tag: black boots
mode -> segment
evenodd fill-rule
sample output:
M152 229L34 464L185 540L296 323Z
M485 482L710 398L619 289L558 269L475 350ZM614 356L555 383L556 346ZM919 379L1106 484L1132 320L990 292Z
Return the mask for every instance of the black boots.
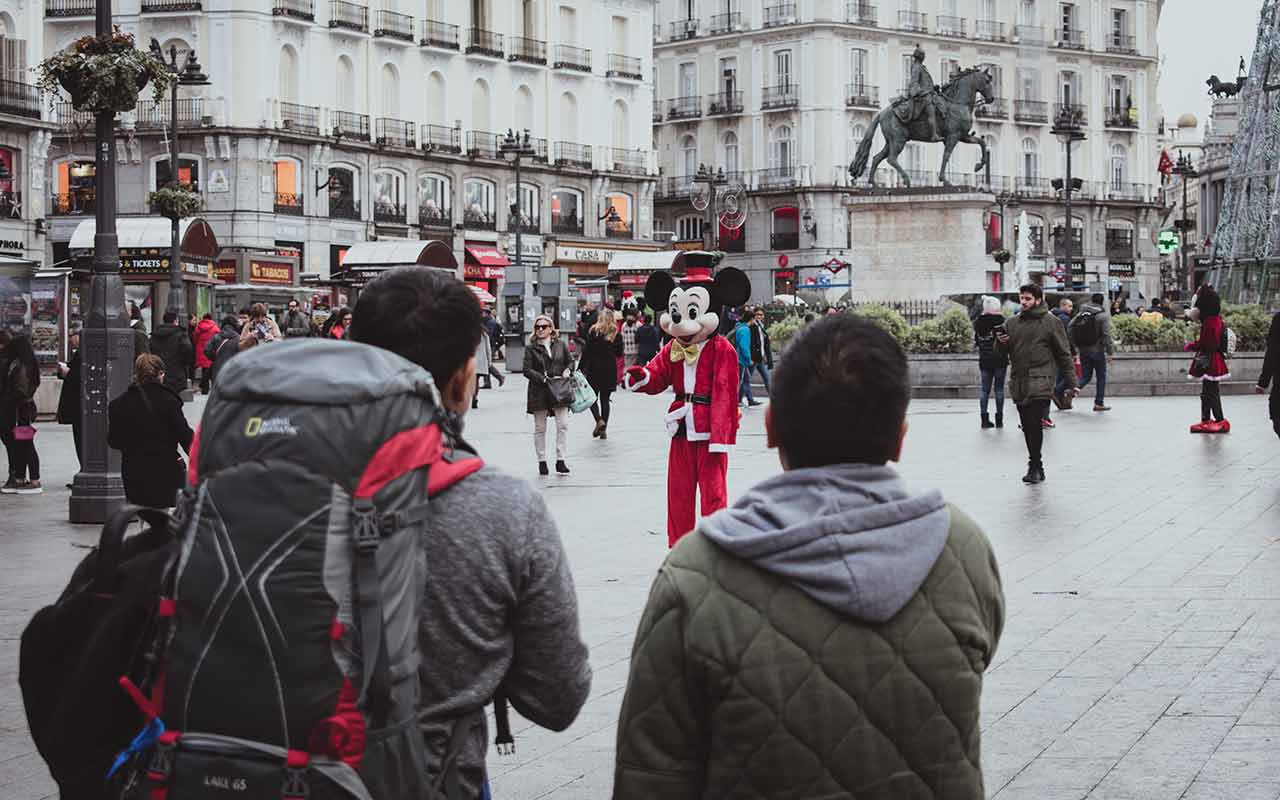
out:
M1042 465L1038 465L1034 463L1030 463L1026 474L1022 479L1024 483L1031 484L1038 484L1046 481L1046 476Z
M555 467L558 474L565 475L571 473L567 465L564 460L557 460Z
M539 461L539 473L541 476L545 476L549 475L549 471L548 466L546 461Z
M989 429L995 427L991 421L988 413L981 413L981 429Z
M1002 429L1004 426L1004 416L1002 410L998 410L995 415L995 427L998 429Z

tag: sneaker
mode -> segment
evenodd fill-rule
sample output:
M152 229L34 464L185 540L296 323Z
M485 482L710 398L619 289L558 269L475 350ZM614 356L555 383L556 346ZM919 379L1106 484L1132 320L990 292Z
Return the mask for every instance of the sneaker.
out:
M35 495L43 493L43 489L40 480L32 480L21 483L15 491L16 494L25 495Z
M21 482L11 478L0 487L0 493L7 494L16 494L21 484Z
M1103 412L1111 410L1111 407L1109 406L1098 404L1093 405L1093 411L1098 412Z
M762 405L763 404L759 401L752 400L748 402L748 406L750 407L754 407Z
M1056 424L1050 419L1042 419L1042 427L1046 429L1052 429L1056 428Z
M1190 428L1190 433L1197 434L1208 432L1207 428L1211 424L1208 420L1191 425Z

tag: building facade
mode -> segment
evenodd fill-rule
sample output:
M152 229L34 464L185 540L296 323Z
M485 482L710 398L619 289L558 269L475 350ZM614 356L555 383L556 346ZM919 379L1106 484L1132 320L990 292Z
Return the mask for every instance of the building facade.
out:
M43 59L42 10L38 4L16 0L0 0L0 256L43 262L45 251L44 205L42 201L47 157L54 126L42 119L45 106L34 86L30 68Z
M1072 283L1099 282L1108 276L1138 282L1146 294L1158 289L1160 277L1153 232L1159 221L1157 164L1147 156L1156 150L1159 123L1156 31L1162 4L1156 0L1096 0L1074 3L1038 0L662 0L654 30L657 98L653 108L654 140L662 171L655 208L659 228L683 239L699 237L708 217L690 204L700 187L691 180L700 164L723 170L744 189L747 222L737 231L714 225L719 245L751 273L755 301L789 292L835 258L848 261L846 250L860 235L847 210L848 198L866 190L866 176L853 186L846 169L877 111L905 91L914 47L926 50L926 65L939 85L960 69L983 65L993 76L997 98L979 109L974 128L991 149L991 193L1027 212L1034 271ZM1081 126L1087 138L1072 150L1073 176L1084 182L1073 198L1071 258L1065 237L1065 209L1051 181L1066 174L1066 148L1051 129L1064 113ZM900 159L915 188L937 186L942 146L910 143ZM984 177L972 173L980 150L964 143L957 148L947 174L947 182L988 188ZM989 263L973 265L973 290L1001 289L999 267ZM907 299L869 296L859 289L858 276L877 265L852 263L854 299ZM900 181L885 164L876 177L882 186L896 187ZM1013 238L996 231L991 246L1015 250ZM873 154L884 145L877 131Z
M115 21L144 47L152 38L181 59L194 48L210 85L180 88L178 177L202 194L208 221L224 254L263 253L285 259L260 273L284 280L279 264L324 279L339 271L347 249L360 242L391 238L442 240L452 249L468 280L498 296L504 269L468 257L469 244L506 253L515 263L514 232L519 228L528 265L555 263L560 253L593 253L597 261L568 263L571 276L604 277L611 252L652 247L653 160L646 109L652 101L651 0L425 0L117 0ZM63 102L56 104L54 145L49 152L50 258L66 259L73 231L94 210L92 120ZM156 103L144 92L136 112L120 116L116 141L120 214L148 214L147 194L169 181L169 102ZM53 52L92 31L94 0L36 0L44 5L43 46ZM532 154L523 160L519 206L514 170L499 148L508 130L529 131ZM238 286L237 298L253 295L252 286ZM227 280L254 282L241 271Z

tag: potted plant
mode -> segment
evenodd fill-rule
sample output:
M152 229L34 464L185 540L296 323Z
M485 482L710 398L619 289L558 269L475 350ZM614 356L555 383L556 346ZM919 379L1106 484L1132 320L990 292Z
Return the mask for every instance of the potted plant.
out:
M203 202L199 195L192 191L189 184L170 183L158 190L149 194L148 203L153 212L172 220L182 219L194 216L202 210Z
M76 40L68 48L45 59L35 69L37 74L36 87L55 98L61 90L69 94L74 110L96 113L118 113L132 110L136 106L138 93L150 83L154 99L161 102L173 77L166 66L152 55L136 48L134 37L114 27L112 33L102 36L86 36Z
M1003 267L1007 263L1011 260L1011 253L1006 249L1001 248L996 250L991 253L993 260Z

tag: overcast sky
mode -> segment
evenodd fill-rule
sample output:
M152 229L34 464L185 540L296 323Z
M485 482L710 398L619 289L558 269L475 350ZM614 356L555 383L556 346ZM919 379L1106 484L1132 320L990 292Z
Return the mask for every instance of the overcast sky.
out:
M1159 88L1159 101L1168 124L1174 125L1180 115L1189 111L1196 115L1202 127L1209 114L1210 104L1205 80L1214 73L1223 81L1234 81L1241 57L1249 70L1262 0L1165 0L1158 31L1162 66Z

